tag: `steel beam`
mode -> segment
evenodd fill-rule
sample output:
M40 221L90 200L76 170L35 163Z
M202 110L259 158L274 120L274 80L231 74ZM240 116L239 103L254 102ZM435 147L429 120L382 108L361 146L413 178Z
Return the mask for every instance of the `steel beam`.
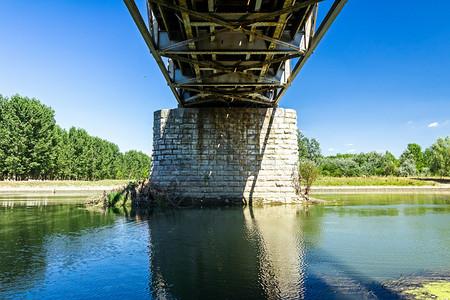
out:
M318 44L329 27L348 0L335 0L314 37L317 3L324 0L275 0L271 1L251 0L240 2L233 2L210 0L146 0L152 32L150 33L137 8L134 0L124 0L126 5L158 66L175 96L180 106L207 105L212 102L220 102L233 106L235 102L250 103L256 106L276 106ZM295 58L299 59L292 72L285 62ZM170 66L165 66L166 61L163 57L169 58ZM234 12L225 12L233 10L236 4L239 8Z
M123 0L128 9L130 13L150 51L160 69L170 88L180 106L183 106L183 103L176 89L172 84L170 77L166 68L165 67L164 63L161 58L156 51L155 46L149 32L143 19L136 5L134 0Z
M211 55L215 54L216 55L283 55L298 54L300 51L272 50L243 50L239 51L233 50L191 50L193 51L185 50L176 50L174 51L157 51L159 55L163 56L176 55L194 55L192 54L201 55Z
M294 68L289 79L288 80L286 86L282 88L277 97L274 104L277 105L286 91L300 71L308 59L312 54L319 43L345 5L348 0L335 0L332 6L323 20L315 34L311 44L304 56L299 59Z
M289 43L260 34L244 28L245 26L249 26L257 21L251 20L253 21L242 22L235 25L230 25L230 23L225 20L218 18L215 14L207 13L201 13L187 8L183 6L177 5L161 0L148 0L150 1L163 6L179 11L183 14L186 14L217 24L217 26L221 26L233 30L240 31L250 36L252 36L271 42L276 43L282 46L294 49L299 49L296 46ZM281 10L273 13L268 13L262 17L258 18L258 21L263 19L270 18L269 16L277 15L278 12L283 12L280 14L286 14L290 11L291 12L302 8L311 5L310 3L316 3L324 0L308 0L296 5L291 6L286 9Z

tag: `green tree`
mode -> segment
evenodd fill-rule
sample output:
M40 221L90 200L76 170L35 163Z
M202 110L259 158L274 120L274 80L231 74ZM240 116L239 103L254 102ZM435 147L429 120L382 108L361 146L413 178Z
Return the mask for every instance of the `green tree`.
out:
M72 140L69 136L69 132L63 129L58 126L57 129L58 142L56 146L56 150L57 154L56 159L56 178L63 179L75 179L76 175L74 169L74 149L72 144Z
M426 148L424 152L424 162L425 166L429 168L430 170L431 166L432 152L433 152L431 148L429 147L430 148Z
M425 168L424 154L421 149L420 145L419 145L415 143L411 143L407 145L407 148L411 153L415 162L415 164L417 168L418 171L421 171L424 166Z
M408 149L405 149L400 156L399 161L400 164L404 163L403 162L407 160L411 160L415 162L413 153Z
M148 178L149 174L150 167L151 161L150 157L144 153L140 151L130 150L123 155L121 172L125 178L132 179L139 179Z
M303 135L302 131L298 131L298 142L299 154L299 158L302 159L316 160L321 157L321 151L319 142L314 138L309 139Z
M406 158L400 165L399 170L400 175L405 177L409 176L413 176L417 174L417 170L416 165L414 159L410 158Z
M56 143L56 136L54 112L51 108L41 104L39 100L20 96L16 94L10 98L0 98L0 110L2 116L0 120L0 158L3 162L3 172L13 179L38 178L43 178L49 175L54 166L56 154L54 150Z
M413 176L417 174L417 168L413 153L408 149L408 148L404 150L399 159L399 172L400 176L405 176L403 177L409 176Z
M400 172L397 166L397 164L392 162L387 165L384 170L384 175L389 176L399 176L400 174Z
M304 195L307 200L309 200L309 192L312 185L315 180L317 180L319 174L319 170L314 162L310 160L304 159L299 161L299 182L298 184L299 188L299 192L301 192L300 187L302 182L306 183L305 184L305 193Z
M445 138L439 137L437 141L431 145L430 169L433 174L440 176L450 176L450 135Z
M396 163L397 161L397 160L393 154L391 152L387 151L386 151L384 155L384 161L387 165L392 163Z
M120 152L118 146L106 140L91 136L83 129L72 127L67 131L55 124L54 112L51 108L41 104L39 100L14 95L9 99L0 95L0 179L15 179L19 180L31 178L66 179L79 179L92 180L121 177L133 179L148 178L150 168L150 157L139 151L129 151L125 156Z

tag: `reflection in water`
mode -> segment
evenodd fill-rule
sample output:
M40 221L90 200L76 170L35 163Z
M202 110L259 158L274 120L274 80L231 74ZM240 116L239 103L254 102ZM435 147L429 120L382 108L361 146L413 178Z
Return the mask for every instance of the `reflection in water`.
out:
M100 218L96 215L93 221L93 213L70 204L50 205L42 209L42 205L46 205L44 199L34 201L26 201L24 206L19 204L23 201L16 201L11 205L5 205L8 201L2 201L3 212L1 210L0 223L0 292L6 293L1 287L13 286L17 290L31 289L43 284L49 267L48 260L52 258L54 253L49 252L48 241L56 244L61 237L70 243L78 236L85 234L87 230L93 229L111 223L115 220L114 216L105 214ZM66 251L59 251L62 247L58 247L59 256L68 259L77 257L73 250L80 249L71 243ZM70 236L75 237L71 239L65 239Z
M381 288L381 282L425 270L444 272L450 270L448 252L450 241L449 197L435 196L389 196L389 200L378 196L350 196L335 206L276 206L233 208L161 209L157 210L129 211L123 209L99 210L88 210L67 198L46 197L0 197L0 298L68 298L75 299L98 298L238 299L284 299L288 298L325 299L397 298Z
M278 206L267 206L263 208L252 209L248 207L244 209L235 208L191 210L185 211L173 210L156 213L149 219L150 237L152 247L151 257L152 281L151 285L153 292L158 298L215 299L246 298L303 298L305 270L305 255L304 230L308 230L310 235L319 236L320 225L303 227L303 220L311 216L306 207Z
M201 298L236 298L240 295L244 297L264 297L264 292L259 285L257 276L247 276L258 273L257 249L253 246L245 229L245 220L241 209L232 209L228 214L222 209L207 209L205 210L168 210L157 213L150 217L149 224L151 235L151 254L152 288L157 297L180 298L190 299Z
M47 206L48 204L47 200L45 198L44 200L40 200L22 201L3 201L1 206L4 207L11 207L11 208L15 206L28 206L26 207L33 206Z
M303 297L304 288L305 264L305 248L301 223L300 212L304 208L298 207L295 208L283 206L277 207L269 207L253 210L252 207L244 209L244 214L246 223L246 227L258 251L259 271L260 285L265 291L268 298L273 299L280 297L285 299Z

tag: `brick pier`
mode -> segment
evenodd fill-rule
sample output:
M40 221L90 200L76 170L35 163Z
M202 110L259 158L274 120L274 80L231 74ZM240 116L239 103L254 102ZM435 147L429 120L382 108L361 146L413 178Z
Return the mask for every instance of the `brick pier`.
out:
M297 116L295 110L279 108L178 108L158 111L154 112L154 128L151 179L163 189L180 197L184 197L188 201L202 202L267 203L274 202L289 203L298 201L295 191L294 177L297 171L298 159L297 128Z

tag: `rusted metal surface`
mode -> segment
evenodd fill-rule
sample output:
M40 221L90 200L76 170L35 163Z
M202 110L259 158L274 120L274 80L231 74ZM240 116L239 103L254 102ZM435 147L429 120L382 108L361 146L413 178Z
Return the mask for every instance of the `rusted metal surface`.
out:
M276 107L281 98L336 17L348 0L336 0L315 34L315 28L318 5L322 0L147 0L148 27L144 22L133 0L124 0L140 31L177 100L180 107L205 106L229 106ZM298 59L293 71L291 67L291 59Z

